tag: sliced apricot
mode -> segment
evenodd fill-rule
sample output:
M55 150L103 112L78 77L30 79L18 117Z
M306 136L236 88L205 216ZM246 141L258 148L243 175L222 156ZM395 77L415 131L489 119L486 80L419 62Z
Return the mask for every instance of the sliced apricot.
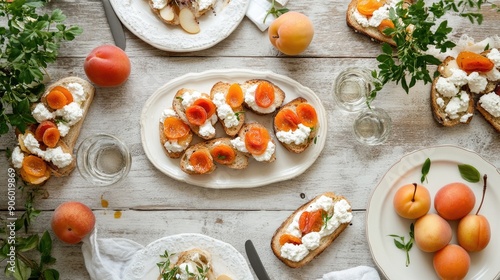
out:
M72 102L73 102L73 96L70 91L66 88L61 86L56 86L51 90L56 90L61 92L65 96L67 100L67 104L66 105Z
M208 171L212 169L214 163L207 149L202 149L196 151L192 153L189 159L190 164L196 172L200 174L204 174L208 172Z
M296 107L296 111L299 119L302 124L308 127L314 127L316 126L318 121L317 116L316 110L315 109L311 104L307 103L301 103Z
M167 117L164 121L163 125L164 127L164 134L166 138L170 140L185 137L189 134L190 129L188 125L183 122L183 121L176 117Z
M206 121L208 117L207 112L204 108L204 107L196 105L192 105L188 107L187 107L185 113L189 123L199 126L203 125Z
M51 174L50 169L47 168L45 172L42 176L34 176L26 173L24 169L22 169L20 170L20 174L22 178L24 181L35 185L43 183L45 181L50 178Z
M287 108L280 110L277 114L275 118L275 123L278 130L283 131L291 131L296 130L298 126L301 122L299 118L296 113L292 110Z
M36 177L40 177L44 175L47 169L47 164L44 160L37 156L33 155L29 155L25 157L24 158L22 164L22 169L28 174Z
M196 105L201 107L204 108L207 114L207 118L209 118L214 114L216 110L216 106L215 105L210 99L205 98L201 98L194 101L193 105Z
M384 5L386 1L382 0L359 0L357 6L358 12L366 16L372 16L374 12Z
M37 127L35 131L34 137L39 141L43 141L43 136L45 132L48 128L57 128L56 124L53 122L48 120L40 123Z
M290 234L284 234L280 236L279 241L280 245L282 246L287 243L291 243L297 245L303 244L300 238Z
M274 88L272 84L266 81L261 81L263 82L260 82L255 91L255 101L258 106L263 108L267 108L271 106L273 103L275 99L275 95Z
M213 147L210 152L214 161L218 163L226 165L229 164L233 163L236 157L236 154L233 148L226 144L220 144Z
M319 232L324 223L323 220L323 216L325 212L324 210L320 209L321 210L311 211L313 212L304 211L299 218L299 228L303 234L304 235L311 232Z
M49 92L50 93L46 96L46 100L49 107L55 110L63 108L64 106L68 104L68 100L64 94L64 93L58 90L53 90Z
M60 133L58 129L53 127L46 129L43 135L43 141L42 141L46 146L50 148L54 148L57 144L60 138Z
M385 29L390 28L394 29L395 27L394 23L389 19L383 19L379 25L378 28L379 32L385 35L387 35L384 32Z
M458 55L456 60L459 68L469 73L477 71L478 72L488 72L494 68L494 64L491 60L486 57L476 53L468 51L461 51Z
M269 133L266 128L260 127L252 127L246 132L245 137L245 146L249 153L255 155L261 155L266 151L270 137Z
M237 83L233 83L229 88L227 93L226 96L226 102L230 107L234 109L239 107L243 104L244 98L243 90L242 90L241 86Z

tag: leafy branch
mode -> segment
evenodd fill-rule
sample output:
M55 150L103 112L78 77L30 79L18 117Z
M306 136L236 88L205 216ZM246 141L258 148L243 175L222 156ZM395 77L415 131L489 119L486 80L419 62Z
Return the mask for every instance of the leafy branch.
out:
M405 237L394 234L389 235L389 236L394 238L394 243L397 248L405 251L406 253L406 267L408 267L410 263L410 259L409 252L413 246L414 240L414 224L412 223L411 222L409 235L411 239L407 242L405 242Z
M377 56L378 69L371 72L374 79L374 87L367 101L369 105L386 84L390 82L400 83L407 94L417 81L422 81L427 85L439 73L435 72L432 77L426 66L442 64L440 60L434 56L427 53L431 45L443 53L456 46L452 41L448 40L448 36L452 31L447 20L437 21L449 12L456 12L460 17L467 18L472 23L482 24L483 16L480 12L483 5L489 2L482 0L440 0L428 6L421 0L417 0L407 7L402 0L395 7L390 9L389 17L396 27L383 30L385 35L392 37L396 45L394 49L387 43L382 43L382 53ZM490 8L500 10L496 5L490 4Z
M36 122L30 113L30 103L38 101L44 90L43 82L47 66L56 60L61 42L73 40L78 35L82 33L82 28L75 26L67 26L63 24L67 17L58 8L47 14L37 12L50 0L17 0L13 1L0 1L0 17L6 18L0 27L0 135L7 133L12 126L24 131L29 124Z
M277 18L281 15L289 11L289 9L284 7L280 8L277 8L275 4L275 0L272 0L270 9L267 12L263 20L263 23L265 23L268 16L271 15L272 15Z

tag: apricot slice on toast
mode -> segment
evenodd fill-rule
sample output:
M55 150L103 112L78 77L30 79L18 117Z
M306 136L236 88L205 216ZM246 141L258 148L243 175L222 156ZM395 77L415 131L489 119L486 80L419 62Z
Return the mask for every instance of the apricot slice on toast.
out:
M29 155L25 157L24 158L22 164L22 168L26 174L36 177L40 177L44 175L47 169L47 165L45 161L37 156L33 155Z
M275 123L277 128L281 131L291 131L296 130L298 126L301 122L299 118L296 113L292 110L287 108L280 110L277 114L275 118Z
M267 108L271 106L273 103L275 99L275 94L273 85L268 82L264 81L263 81L258 84L258 85L255 91L255 101L258 106L263 108Z
M176 117L169 117L164 120L163 126L164 124L164 134L166 138L171 140L174 139L178 139L184 137L189 134L190 129L188 125L183 122L183 121Z
M302 124L308 127L315 127L318 121L317 116L317 114L315 108L311 105L307 103L301 103L296 107L296 111L299 119Z
M259 155L263 154L266 151L270 137L269 132L263 127L252 127L245 135L245 146L250 154Z
M226 95L226 103L233 109L237 108L241 106L244 100L244 96L243 91L241 87L238 83L234 83L229 87L228 92Z
M221 164L226 165L233 163L236 157L236 154L233 148L226 144L221 144L213 147L210 152L214 161Z
M214 164L210 154L207 149L202 149L192 153L189 159L189 163L197 173L202 174L204 174L211 170Z

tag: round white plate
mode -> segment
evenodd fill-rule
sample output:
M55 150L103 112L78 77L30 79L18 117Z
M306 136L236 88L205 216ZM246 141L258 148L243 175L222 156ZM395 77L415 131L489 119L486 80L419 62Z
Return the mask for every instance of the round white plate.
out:
M289 179L299 175L309 168L315 161L320 154L325 144L327 132L327 119L325 110L320 99L310 89L287 77L271 72L265 72L237 69L229 69L225 70L213 70L200 73L191 73L172 80L160 88L148 99L143 108L141 118L141 135L143 147L147 156L154 166L167 175L175 179L199 186L211 188L242 188L255 187ZM320 127L315 142L311 144L307 150L300 154L296 154L288 151L278 142L273 133L271 133L276 143L276 161L270 163L258 162L251 158L247 169L237 170L232 169L219 165L213 173L205 175L190 175L183 172L180 168L180 159L172 159L165 155L159 139L159 120L163 110L171 106L173 98L178 90L183 87L209 93L213 85L218 81L235 82L242 83L250 79L266 79L271 81L281 88L286 94L285 103L299 97L307 99L316 109ZM246 122L257 121L266 127L269 131L273 131L271 115L259 116L250 112L246 111ZM219 123L216 128L219 136L225 136Z
M236 28L244 17L250 0L231 0L226 2L225 0L218 0L214 10L208 12L199 18L200 30L199 34L190 34L186 32L179 26L169 25L163 22L154 14L149 5L147 0L110 0L114 10L122 23L133 33L138 37L147 43L159 49L167 51L180 52L196 51L210 48L230 35Z
M176 254L190 249L197 248L207 251L212 257L212 266L216 277L221 274L225 274L234 279L249 280L253 280L252 274L245 259L232 245L210 237L201 234L189 233L165 237L157 240L151 243L135 254L130 266L126 267L123 274L125 280L157 280L159 275L159 269L156 264L164 260L160 256L167 250L169 254L175 253Z
M476 198L476 207L472 210L474 214L480 202L483 188L483 180L477 183L470 183L461 178L457 164L468 164L474 166L482 174L488 174L488 185L483 205L480 213L488 218L491 228L491 241L482 252L470 253L471 265L466 279L497 279L500 275L500 267L497 260L500 243L500 221L497 217L500 203L500 172L491 164L474 152L455 146L437 146L416 151L405 156L390 168L373 191L367 211L367 224L366 228L369 245L374 260L380 269L388 279L427 279L439 279L435 273L432 262L433 254L422 252L414 245L410 252L410 265L405 267L406 253L396 247L390 234L405 236L405 242L409 240L410 224L415 220L407 220L397 215L393 208L392 200L396 191L400 186L410 183L420 183L421 171L422 166L428 157L431 161L431 166L427 181L422 184L428 188L432 198L441 187L451 182L461 182L466 184L474 191ZM457 222L450 222L455 236ZM458 244L454 235L451 243ZM436 213L432 205L430 212Z

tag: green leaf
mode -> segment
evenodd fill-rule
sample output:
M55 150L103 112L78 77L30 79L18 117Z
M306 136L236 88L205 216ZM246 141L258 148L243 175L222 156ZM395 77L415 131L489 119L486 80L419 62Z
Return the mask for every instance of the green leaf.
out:
M21 252L25 252L36 248L38 244L39 240L39 239L38 235L34 234L36 235L32 235L26 238L19 238L17 249L18 250Z
M428 174L430 170L431 162L429 158L427 158L424 163L421 170L422 175L421 178L421 183L423 183L425 181Z
M404 249L405 247L405 245L400 242L396 240L394 240L394 243L398 249Z
M478 170L474 167L470 165L466 164L459 164L458 167L461 177L465 180L469 182L474 183L479 182L481 178L481 176Z
M48 231L45 231L42 236L40 240L38 250L42 255L43 256L49 256L51 255L52 245L52 240L50 235Z
M57 270L51 269L47 269L43 272L44 278L46 280L58 280L59 278L59 272Z

